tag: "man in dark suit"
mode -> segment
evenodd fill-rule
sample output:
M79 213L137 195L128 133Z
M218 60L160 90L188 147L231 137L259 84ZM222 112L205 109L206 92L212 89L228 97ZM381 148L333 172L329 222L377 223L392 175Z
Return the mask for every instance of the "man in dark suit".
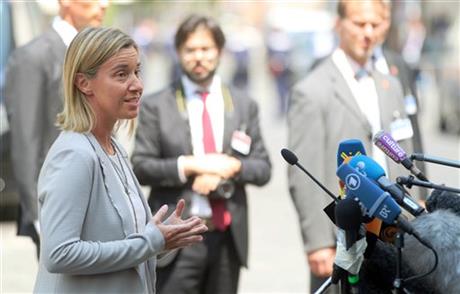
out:
M403 104L402 91L399 82L390 76L385 76L373 70L370 57L377 42L375 30L383 21L384 7L382 1L365 1L339 1L336 28L339 39L339 46L333 53L314 68L308 75L293 88L288 114L289 134L288 145L305 163L306 168L317 176L320 182L333 191L338 191L338 179L335 174L337 169L336 162L338 144L343 140L354 138L362 141L368 154L385 168L392 179L404 172L394 163L388 161L384 154L372 144L371 137L381 129L389 130L406 150L411 151L409 136L412 130L408 123ZM334 225L322 210L330 201L326 194L295 167L289 169L289 189L298 214L307 260L311 273L311 292L320 286L324 279L332 273L336 245Z
M66 49L77 32L87 26L100 26L108 1L77 1L61 0L59 4L59 15L54 20L50 29L40 36L14 51L9 59L7 67L5 93L5 99L11 134L11 158L19 195L18 235L30 236L37 246L37 254L39 245L39 238L37 212L37 181L40 169L50 146L57 137L59 131L55 126L56 114L62 110L63 98L61 78L62 72L62 66Z
M372 58L375 69L381 73L391 75L397 78L400 82L403 90L405 110L411 122L413 130L412 142L414 147L414 152L423 153L423 145L422 136L418 120L419 101L417 97L416 78L416 70L410 67L405 61L401 54L386 46L385 42L391 26L391 10L392 8L391 1L386 0L385 2L385 15L383 23L380 26L377 31L378 37L378 44L374 50ZM426 166L424 162L416 162L418 167L426 176Z
M179 198L184 198L189 209L186 213L206 218L210 231L204 234L204 243L182 249L170 258L170 262L157 268L157 289L159 293L237 293L240 267L247 266L248 252L248 219L245 184L265 185L268 181L271 173L271 164L261 136L257 104L247 97L227 88L216 73L225 40L223 32L214 20L205 16L191 15L180 25L175 36L175 46L183 73L179 81L156 94L143 98L132 158L133 169L141 184L151 186L149 204L154 211L166 203L172 208Z

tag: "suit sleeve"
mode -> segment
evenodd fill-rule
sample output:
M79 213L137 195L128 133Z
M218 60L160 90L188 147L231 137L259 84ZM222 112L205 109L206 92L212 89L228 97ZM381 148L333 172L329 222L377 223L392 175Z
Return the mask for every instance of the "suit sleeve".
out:
M48 271L52 273L62 273L83 275L107 273L134 267L161 251L164 246L164 239L158 228L150 223L147 225L144 233L128 235L126 239L107 242L81 240L80 238L91 198L94 173L94 169L99 167L91 155L85 153L67 149L59 152L49 160L40 177L39 182L40 215L42 252L41 256Z
M26 223L33 223L37 218L37 193L36 189L38 176L40 168L40 158L43 135L45 125L43 116L46 112L46 103L44 95L46 95L46 75L40 63L41 61L24 51L16 51L10 58L7 69L5 92L5 99L11 132L11 155L13 168L21 199L22 217Z
M320 182L325 183L326 179L325 170L325 161L326 163L325 153L327 141L326 132L327 132L322 106L321 96L316 94L307 95L306 90L306 84L302 84L293 89L288 114L288 146L298 157L308 171L314 175ZM335 246L335 237L333 224L322 210L329 204L329 197L305 174L296 167L289 167L288 174L289 191L298 214L305 252L311 252L323 248Z
M248 183L261 186L267 183L271 176L271 163L267 151L265 147L260 128L259 123L258 107L254 100L250 100L247 133L252 138L250 154L246 157L238 157L242 164L240 174L234 179L238 183Z
M167 127L160 124L160 110L157 106L150 103L149 98L155 99L157 96L153 97L148 97L141 107L135 139L135 144L131 160L133 165L134 172L141 185L159 186L168 187L180 187L184 185L179 176L177 163L178 157L163 158L161 135L160 131L162 127ZM174 136L173 132L170 136Z

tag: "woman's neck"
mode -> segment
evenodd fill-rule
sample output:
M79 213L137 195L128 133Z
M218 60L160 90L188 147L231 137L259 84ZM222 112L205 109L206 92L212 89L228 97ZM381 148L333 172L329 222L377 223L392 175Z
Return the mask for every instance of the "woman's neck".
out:
M115 150L112 144L111 138L112 132L112 128L109 129L100 127L101 126L96 126L91 132L95 137L100 145L106 153L111 155L115 154Z

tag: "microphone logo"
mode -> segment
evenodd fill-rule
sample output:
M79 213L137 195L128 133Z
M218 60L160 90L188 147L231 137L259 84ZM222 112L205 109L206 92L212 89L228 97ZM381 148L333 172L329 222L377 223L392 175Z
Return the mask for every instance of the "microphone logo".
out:
M352 174L347 175L345 179L345 181L346 185L349 190L357 190L360 186L361 182L359 176L356 175L356 174L350 173Z
M360 161L358 162L357 163L355 169L362 175L366 177L367 177L366 168L366 166L364 161Z
M398 157L401 158L405 156L405 152L402 150L400 148L396 142L390 137L386 134L384 134L382 138L388 145L393 150L394 150Z
M385 204L379 213L383 218L387 219L389 216L391 212L391 209L388 208L387 205L386 206Z
M363 154L359 151L358 151L354 153L352 152L348 152L348 155L346 152L342 152L341 151L340 156L343 160L343 162L348 163L354 155L355 156L361 155Z

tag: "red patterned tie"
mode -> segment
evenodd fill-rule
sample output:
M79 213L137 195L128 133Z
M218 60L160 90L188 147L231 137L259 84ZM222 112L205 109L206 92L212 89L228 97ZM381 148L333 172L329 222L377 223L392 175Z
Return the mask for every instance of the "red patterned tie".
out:
M216 149L212 126L209 114L207 110L206 104L206 100L208 96L209 92L200 92L203 103L202 123L203 127L203 137L204 153L215 153ZM212 210L212 220L217 230L225 231L231 222L231 217L230 212L226 209L226 205L225 200L221 199L211 199L210 202Z

